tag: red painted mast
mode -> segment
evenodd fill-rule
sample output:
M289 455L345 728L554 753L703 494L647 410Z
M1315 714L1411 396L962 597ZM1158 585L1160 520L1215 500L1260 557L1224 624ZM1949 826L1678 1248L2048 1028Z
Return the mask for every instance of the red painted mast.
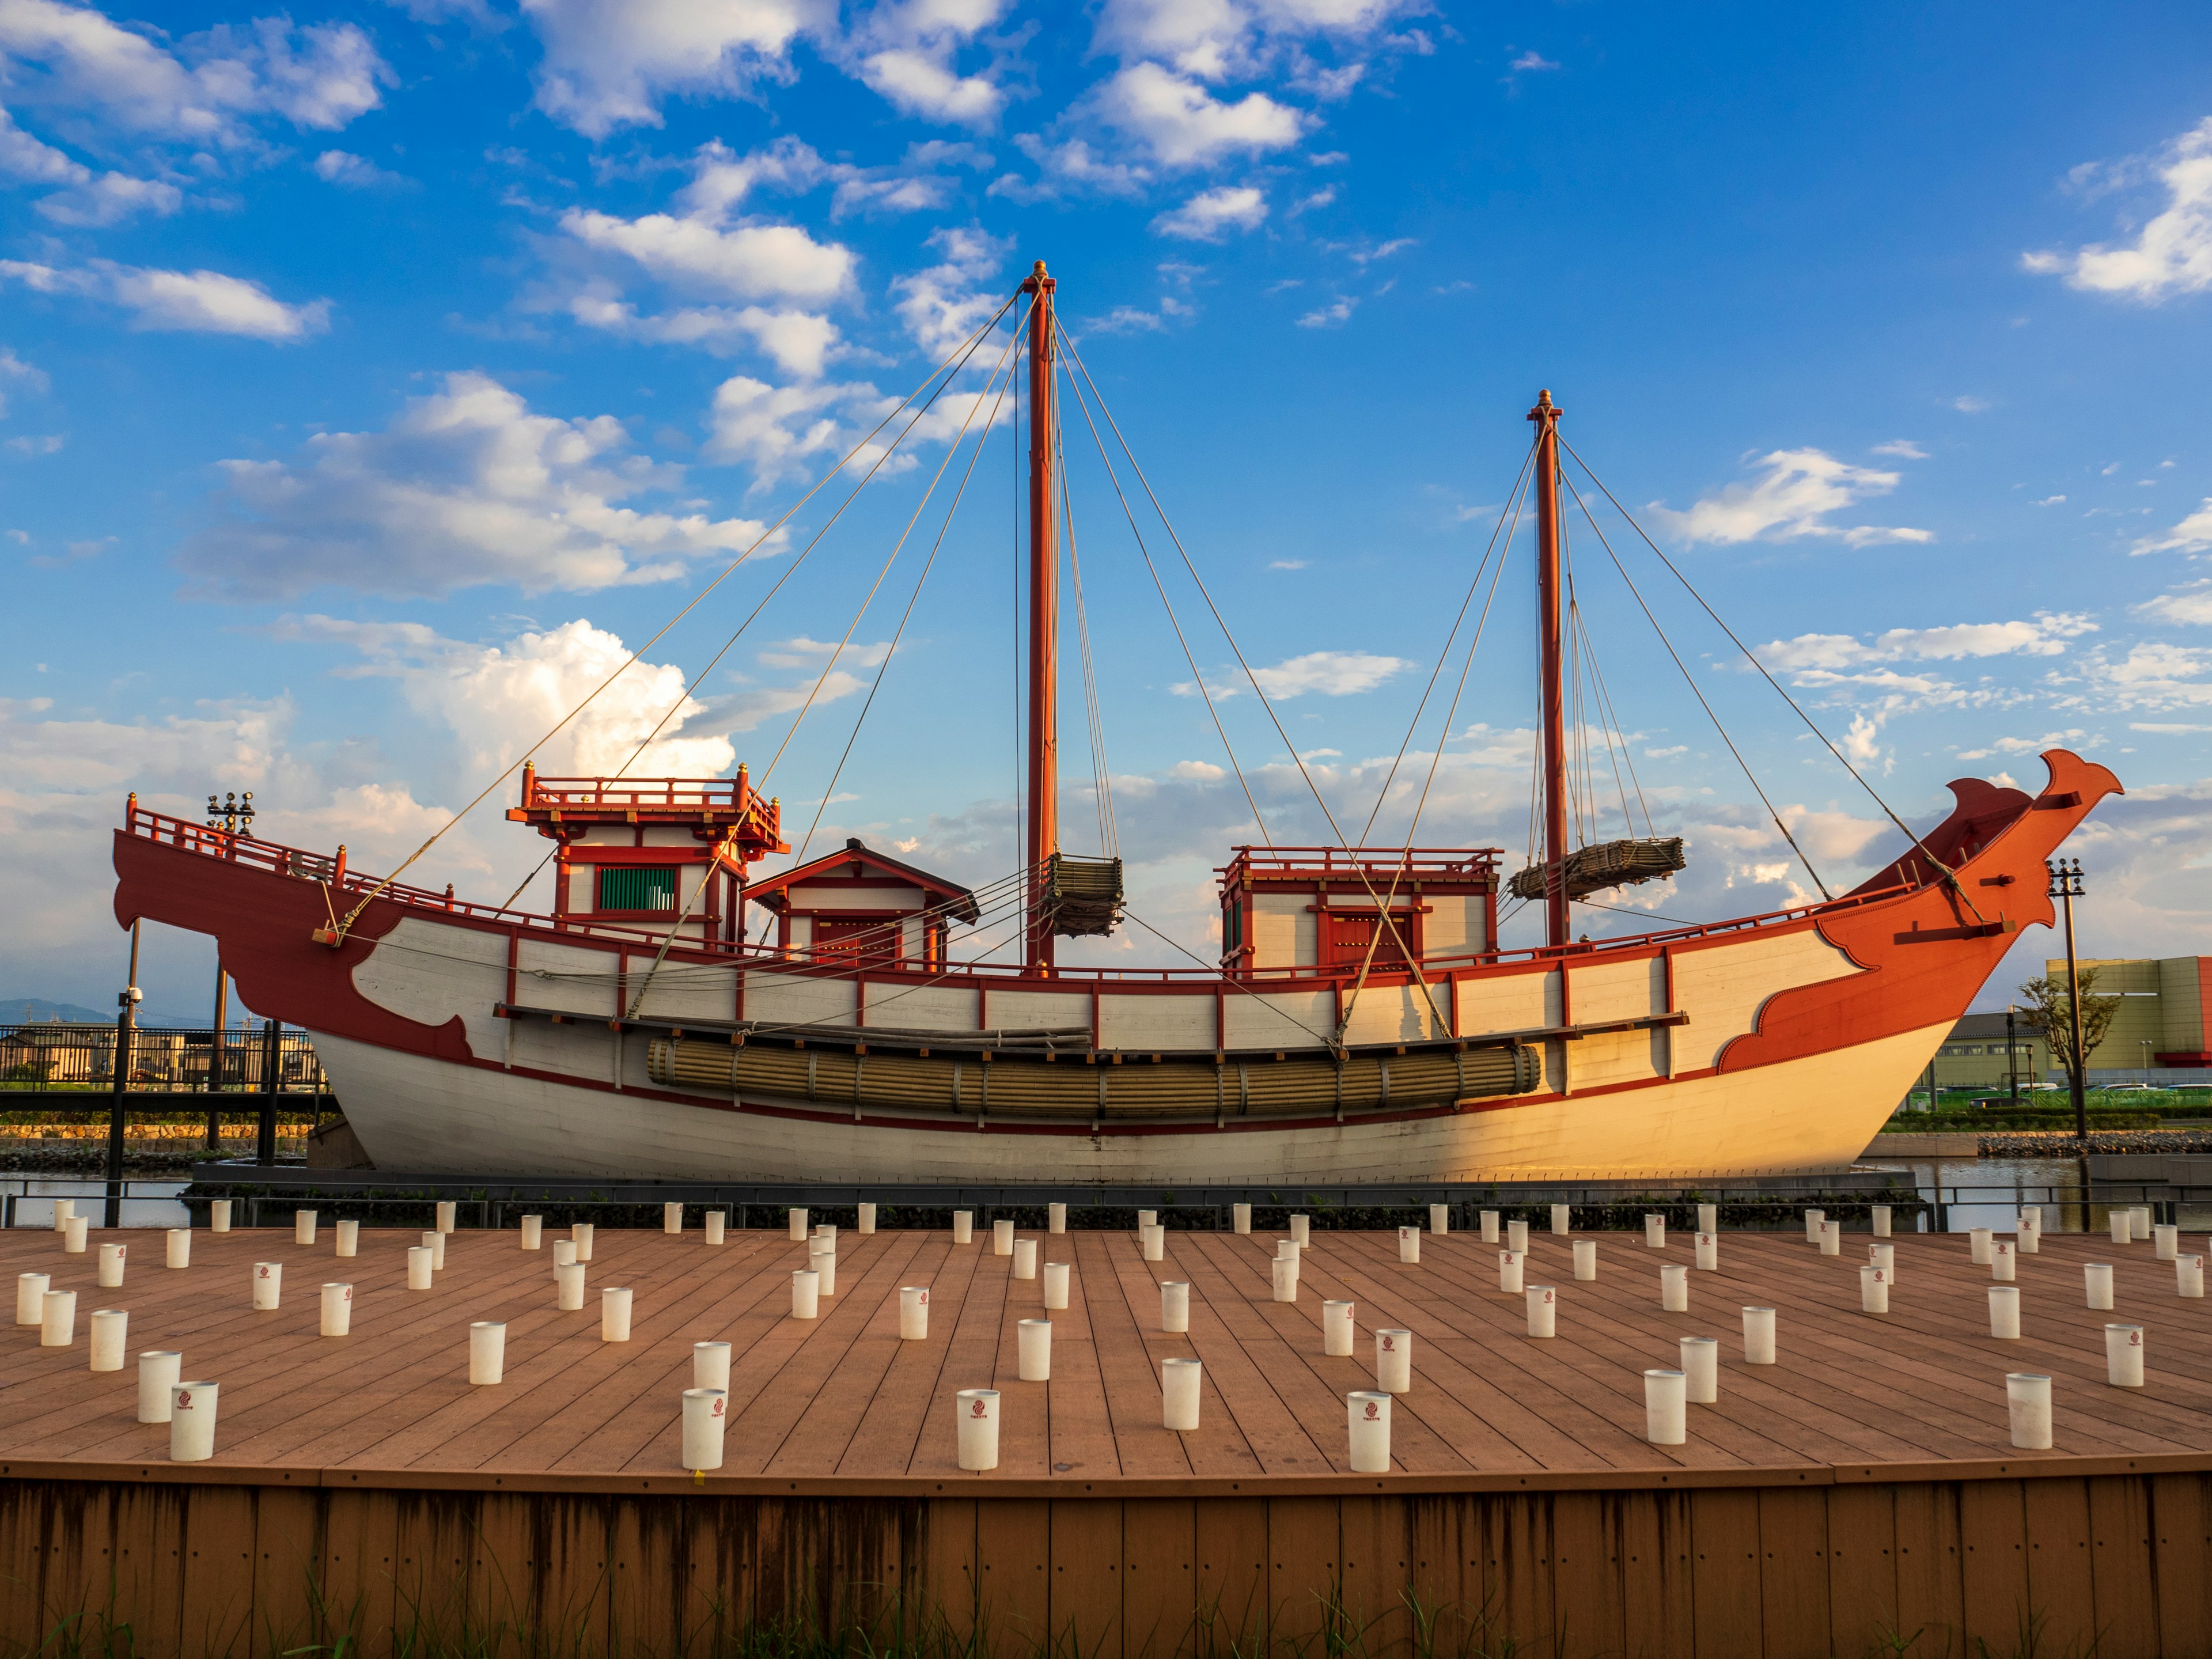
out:
M1053 443L1054 423L1054 295L1056 286L1040 259L1021 290L1036 296L1030 311L1029 356L1030 418L1030 591L1028 732L1028 799L1024 852L1029 872L1029 904L1024 963L1032 970L1049 974L1054 967L1054 939L1047 910L1049 865L1057 848L1057 747L1056 719L1057 559Z
M1569 911L1564 877L1567 848L1563 686L1559 493L1557 423L1561 412L1545 389L1527 417L1539 425L1535 467L1538 558L1538 605L1540 651L1542 747L1547 945L1559 946L1569 942Z

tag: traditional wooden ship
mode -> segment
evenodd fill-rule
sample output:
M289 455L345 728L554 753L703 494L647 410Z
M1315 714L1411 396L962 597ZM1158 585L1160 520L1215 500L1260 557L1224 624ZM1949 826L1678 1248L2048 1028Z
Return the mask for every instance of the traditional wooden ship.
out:
M1112 932L1125 914L1119 861L1064 851L1059 829L1060 439L1055 284L1041 265L1024 284L1029 443L1027 771L1022 867L988 891L969 890L858 841L769 874L753 866L789 854L780 805L748 778L548 777L525 764L507 818L550 841L556 898L545 915L471 902L210 823L130 805L114 839L115 913L208 933L252 1007L307 1028L361 1143L380 1168L418 1172L890 1182L1328 1183L1744 1176L1847 1166L1866 1145L2025 925L2051 924L2044 861L2118 780L2067 750L2046 753L2047 781L2035 793L1960 780L1951 814L1856 889L1783 910L1658 932L1577 939L1571 908L1589 894L1681 868L1680 841L1656 836L1571 845L1558 406L1540 396L1524 477L1534 505L1540 669L1540 854L1504 885L1544 908L1546 943L1518 949L1499 944L1499 849L1247 845L1220 869L1221 958L1188 969L1071 967L1057 961L1059 939ZM962 933L988 910L1014 918L1020 961L962 957ZM774 917L773 938L748 938L748 906Z

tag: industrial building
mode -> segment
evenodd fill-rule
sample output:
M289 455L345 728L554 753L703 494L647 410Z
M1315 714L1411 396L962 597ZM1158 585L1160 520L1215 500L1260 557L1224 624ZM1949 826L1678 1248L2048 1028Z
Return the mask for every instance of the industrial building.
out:
M2160 959L2084 959L2079 967L2099 971L2091 995L2117 995L2123 999L2102 1041L2090 1052L2087 1081L2093 1086L2137 1081L2160 1085L2212 1083L2212 957L2191 957ZM2042 1036L2028 1028L2022 1009L2012 1015L2008 1050L2008 1015L2003 1012L1971 1013L1960 1019L1938 1052L1934 1068L1939 1089L2007 1090L2015 1074L2020 1084L2066 1081ZM2063 958L2045 961L2045 973L2063 980L2067 969Z

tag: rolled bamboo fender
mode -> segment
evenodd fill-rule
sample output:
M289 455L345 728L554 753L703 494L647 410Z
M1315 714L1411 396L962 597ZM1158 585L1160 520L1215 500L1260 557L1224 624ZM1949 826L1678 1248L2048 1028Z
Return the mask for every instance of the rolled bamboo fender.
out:
M1199 1360L1185 1358L1170 1358L1163 1360L1162 1376L1164 1426L1170 1431L1194 1432L1200 1427L1202 1387L1202 1365Z
M732 1351L731 1343L726 1340L702 1340L693 1344L693 1384L694 1388L728 1389Z
M171 1387L170 1456L173 1462L207 1461L214 1455L219 1388L214 1381L179 1382Z
M1376 1389L1391 1395L1410 1392L1413 1334L1407 1329L1383 1328L1375 1332Z
M696 1472L710 1472L724 1467L728 1394L725 1389L696 1387L683 1392L681 1435L683 1467Z
M999 1391L975 1388L956 1392L958 1466L963 1471L988 1472L999 1467Z
M66 1348L73 1346L77 1295L75 1291L47 1291L42 1297L40 1328L40 1347L45 1348Z
M185 1269L190 1267L192 1234L189 1228L167 1229L165 1235L165 1267L171 1270Z
M468 1349L468 1379L471 1386L495 1386L503 1382L505 1325L504 1322L472 1322L469 1328Z
M172 1420L172 1388L181 1377L181 1353L178 1351L143 1351L138 1357L137 1382L137 1421L143 1424L165 1424Z
M1354 1350L1354 1303L1344 1300L1329 1300L1322 1304L1322 1326L1325 1355L1328 1357L1351 1357Z
M355 1287L349 1283L332 1282L320 1285L319 1316L319 1334L324 1338L343 1337L349 1335Z
M254 1264L251 1283L251 1307L256 1310L276 1310L280 1306L282 1263L264 1261Z
M123 1369L127 1348L128 1311L119 1310L97 1310L90 1316L89 1368L94 1372L118 1372Z
M927 1286L902 1286L899 1292L899 1336L902 1340L922 1340L927 1338L929 1294Z
M1044 1382L1050 1379L1052 1327L1050 1322L1040 1319L1018 1321L1018 1372L1019 1380L1028 1382Z
M118 1288L124 1285L126 1259L126 1246L121 1243L103 1243L99 1247L96 1267L96 1284L102 1288Z
M1390 1468L1390 1409L1393 1399L1386 1391L1357 1390L1347 1395L1349 1457L1352 1472L1360 1474L1387 1474Z
M2021 1449L2051 1449L2053 1443L2053 1419L2051 1377L2045 1374L2012 1373L2006 1376L2008 1413L2012 1445Z
M335 1237L335 1254L337 1258L347 1259L355 1258L358 1252L359 1221L356 1219L339 1219L334 1224Z
M1066 1310L1070 1306L1071 1264L1061 1262L1047 1262L1042 1267L1042 1302L1046 1310Z

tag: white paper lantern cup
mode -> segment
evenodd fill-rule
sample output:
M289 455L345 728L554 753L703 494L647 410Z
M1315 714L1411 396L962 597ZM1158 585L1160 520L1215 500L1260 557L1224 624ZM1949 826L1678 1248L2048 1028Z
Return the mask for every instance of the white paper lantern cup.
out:
M804 1242L809 1236L808 1212L805 1208L793 1207L787 1212L788 1237L793 1242Z
M1836 1219L1826 1219L1821 1224L1819 1242L1820 1254L1826 1256L1839 1256L1841 1253L1841 1223Z
M1410 1392L1413 1335L1409 1329L1384 1328L1375 1331L1376 1389L1394 1395Z
M2016 1285L1991 1285L1987 1293L1990 1337L1999 1340L2019 1340L2021 1334L2021 1292Z
M1163 1360L1162 1375L1164 1425L1169 1431L1194 1432L1200 1427L1202 1389L1202 1366L1199 1360L1184 1358L1171 1358Z
M2048 1450L2053 1444L2053 1418L2051 1378L2043 1374L2012 1373L2006 1376L2007 1401L2011 1443L2015 1449Z
M1009 1256L1012 1255L1015 1240L1015 1227L1012 1220L994 1220L993 1226L993 1255L999 1256Z
M66 1348L74 1345L77 1291L49 1290L42 1297L40 1328L40 1345L42 1348Z
M2131 1225L2131 1239L2136 1242L2149 1241L2154 1223L2151 1208L2148 1206L2136 1206L2130 1210Z
M1252 1230L1252 1216L1253 1206L1248 1202L1238 1202L1232 1205L1232 1225L1234 1233L1239 1236L1249 1236Z
M219 1199L210 1201L210 1223L211 1231L216 1232L228 1232L232 1229L233 1200L227 1199Z
M953 1244L963 1246L973 1243L973 1212L965 1210L957 1210L952 1214Z
M1754 1364L1772 1364L1778 1363L1777 1325L1776 1310L1771 1307L1747 1307L1742 1310L1743 1331L1746 1363Z
M696 1342L693 1346L693 1370L692 1384L694 1388L727 1390L729 1387L732 1352L732 1344L726 1340L713 1340Z
M680 1202L664 1201L662 1229L665 1235L680 1235L684 1230L684 1205Z
M409 1246L406 1255L406 1288L411 1291L429 1291L434 1286L434 1252L426 1245Z
M872 1236L877 1231L878 1206L872 1202L863 1202L857 1204L856 1231L862 1236Z
M1693 1244L1693 1261L1695 1267L1701 1271L1717 1271L1718 1265L1718 1240L1717 1233L1711 1231L1701 1231L1695 1235Z
M1390 1468L1390 1419L1392 1398L1387 1392L1359 1390L1348 1393L1349 1462L1355 1474L1387 1474Z
M1528 1249L1528 1224L1524 1218L1508 1221L1505 1229L1505 1241L1507 1249L1525 1257Z
M206 1381L179 1382L171 1386L170 1457L174 1462L207 1461L214 1455L219 1384Z
M1498 1256L1500 1291L1506 1294L1521 1295L1524 1293L1523 1276L1525 1256L1522 1252L1508 1249L1499 1253Z
M316 1243L319 1223L319 1212L313 1209L301 1209L295 1211L295 1243L301 1245L312 1246Z
M1806 1243L1814 1244L1818 1243L1820 1224L1826 1218L1824 1210L1808 1208L1803 1212Z
M1299 1248L1293 1240L1285 1237L1275 1240L1274 1259L1296 1262L1301 1261Z
M1889 1310L1889 1284L1885 1270L1876 1266L1868 1263L1859 1268L1863 1313L1885 1316Z
M1141 1250L1142 1259L1147 1261L1160 1261L1164 1260L1164 1243L1165 1228L1155 1222L1140 1230Z
M439 1200L435 1206L435 1231L444 1234L450 1234L457 1229L457 1200Z
M1565 1204L1555 1204L1551 1206L1551 1231L1553 1236L1561 1237L1569 1237L1571 1232L1571 1206Z
M810 1242L809 1266L817 1275L819 1294L824 1297L836 1295L836 1253L830 1241L817 1238Z
M76 1215L76 1200L72 1199L58 1198L52 1200L52 1230L57 1232L65 1232L67 1221Z
M1648 1249L1664 1249L1666 1242L1666 1223L1664 1215L1654 1213L1644 1216L1644 1243Z
M2173 1224L2155 1224L2152 1230L2156 1259L2163 1261L2173 1261L2179 1254L2179 1227Z
M1686 1442L1686 1376L1680 1370L1655 1369L1644 1371L1646 1413L1646 1440L1653 1444L1680 1445Z
M1043 1382L1050 1380L1052 1327L1050 1322L1040 1319L1017 1322L1018 1373L1020 1380L1026 1382Z
M580 1263L589 1264L592 1260L595 1233L594 1224L579 1222L572 1225L572 1239L576 1248L576 1260Z
M1689 1310L1688 1276L1689 1269L1683 1266L1666 1266L1660 1269L1661 1293L1661 1305L1663 1311L1686 1313Z
M104 1243L99 1246L96 1266L96 1282L100 1288L119 1288L124 1285L126 1262L126 1246L121 1243Z
M1402 1226L1398 1229L1398 1255L1401 1264L1419 1264L1420 1258L1421 1231L1418 1227Z
M1185 1334L1189 1330L1190 1286L1187 1282L1164 1281L1160 1285L1162 1331L1170 1334Z
M1299 1263L1294 1259L1279 1258L1270 1262L1273 1300L1278 1303L1294 1303L1297 1299L1299 1274Z
M725 1389L695 1387L682 1393L681 1448L683 1468L696 1472L710 1472L724 1467L728 1395Z
M184 1269L190 1267L192 1231L188 1228L167 1229L165 1234L165 1267L169 1269Z
M1525 1290L1527 1334L1530 1338L1548 1339L1556 1337L1558 1296L1556 1288L1550 1285L1529 1285Z
M1976 1228L1969 1230L1970 1259L1973 1265L1989 1266L1993 1259L1994 1232L1989 1228Z
M87 1253L89 1218L81 1215L71 1215L64 1220L64 1250L66 1254L76 1255Z
M468 1380L471 1386L492 1386L502 1383L506 1328L504 1322L471 1322L468 1340Z
M1494 1210L1480 1211L1478 1218L1481 1241L1486 1243L1497 1244L1501 1242L1500 1225L1500 1212Z
M556 1306L560 1311L582 1311L585 1306L586 1282L586 1267L580 1261L556 1267Z
M2124 1209L2116 1208L2111 1211L2108 1218L2111 1241L2118 1245L2131 1242L2133 1236L2133 1220L2131 1212Z
M1697 1207L1697 1231L1705 1234L1717 1234L1718 1206L1715 1203L1699 1203Z
M421 1234L421 1246L430 1251L430 1261L434 1273L444 1269L447 1234L432 1230Z
M282 1263L264 1261L255 1263L252 1269L251 1307L256 1310L276 1310L281 1306Z
M1686 1378L1686 1399L1688 1403L1712 1404L1718 1402L1718 1340L1706 1337L1684 1337L1679 1341L1680 1367Z
M520 1218L520 1246L524 1250L535 1251L541 1249L543 1242L543 1216L535 1214L526 1214Z
M1432 1235L1445 1236L1449 1231L1449 1204L1431 1204L1428 1206L1429 1218L1429 1231Z
M817 1270L810 1268L793 1271L792 1278L792 1317L797 1320L811 1320L819 1316L820 1275Z
M1993 1242L1990 1263L1992 1279L1998 1281L2012 1281L2016 1276L2016 1255L2012 1240L2001 1239Z
M1887 1277L1887 1281L1893 1287L1897 1282L1895 1258L1895 1245L1885 1243L1875 1243L1869 1245L1869 1261L1871 1265L1881 1267Z
M961 1470L981 1473L997 1468L999 1461L999 1390L975 1388L956 1392L957 1462Z
M1139 1232L1156 1224L1158 1221L1158 1212L1152 1209L1139 1209L1137 1212L1137 1228Z
M703 1229L705 1242L708 1246L719 1247L726 1243L727 1217L724 1210L710 1209L705 1212L703 1218ZM863 1227L862 1231L872 1231L872 1225Z
M1873 1235L1878 1238L1887 1238L1892 1236L1893 1220L1893 1206L1886 1205L1870 1206L1870 1215Z
M2204 1294L2204 1257L2199 1254L2176 1256L2177 1282L2177 1294L2185 1298L2201 1299Z
M580 1264L577 1246L573 1240L556 1240L552 1247L552 1264L556 1275L562 1267Z
M1310 1245L1311 1224L1310 1215L1298 1213L1289 1217L1289 1230L1291 1241L1303 1249Z
M601 1341L606 1343L629 1341L633 1304L633 1291L629 1287L603 1287L601 1299Z
M1046 1262L1042 1268L1042 1300L1047 1310L1065 1310L1070 1307L1071 1264L1061 1262Z
M168 1423L171 1419L172 1404L171 1389L181 1377L181 1353L176 1351L143 1351L138 1355L137 1421L143 1424Z
M89 1369L95 1372L119 1372L124 1367L127 1347L128 1311L118 1310L100 1310L93 1311L89 1322Z
M1331 1357L1351 1357L1354 1351L1354 1304L1352 1301L1334 1300L1322 1303L1322 1327L1325 1355Z
M2039 1243L2042 1230L2042 1212L2039 1206L2022 1208L2019 1214L2016 1234L2016 1248L2021 1255L2039 1254Z
M2140 1388L2144 1385L2145 1366L2144 1328L2140 1325L2106 1323L2105 1329L2109 1385L2117 1387Z
M1038 1258L1038 1241L1030 1238L1016 1238L1013 1248L1012 1277L1018 1280L1035 1280L1037 1277Z
M902 1340L922 1340L927 1339L929 1318L929 1290L924 1286L905 1286L899 1291L899 1335Z
M2084 1264L2086 1306L2091 1310L2111 1310L2114 1306L2113 1268L2110 1264Z
M354 1289L351 1284L333 1282L320 1285L319 1316L319 1334L326 1338L347 1336L349 1333L350 1317L353 1308Z
M15 1322L18 1327L38 1327L41 1322L44 1295L52 1288L50 1274L38 1273L24 1273L19 1275Z
M1576 1239L1571 1243L1573 1276L1577 1282L1589 1282L1597 1279L1599 1265L1597 1242L1592 1239Z
M357 1256L358 1250L359 1223L357 1219L340 1219L334 1223L335 1241L335 1254L337 1258L349 1259Z

